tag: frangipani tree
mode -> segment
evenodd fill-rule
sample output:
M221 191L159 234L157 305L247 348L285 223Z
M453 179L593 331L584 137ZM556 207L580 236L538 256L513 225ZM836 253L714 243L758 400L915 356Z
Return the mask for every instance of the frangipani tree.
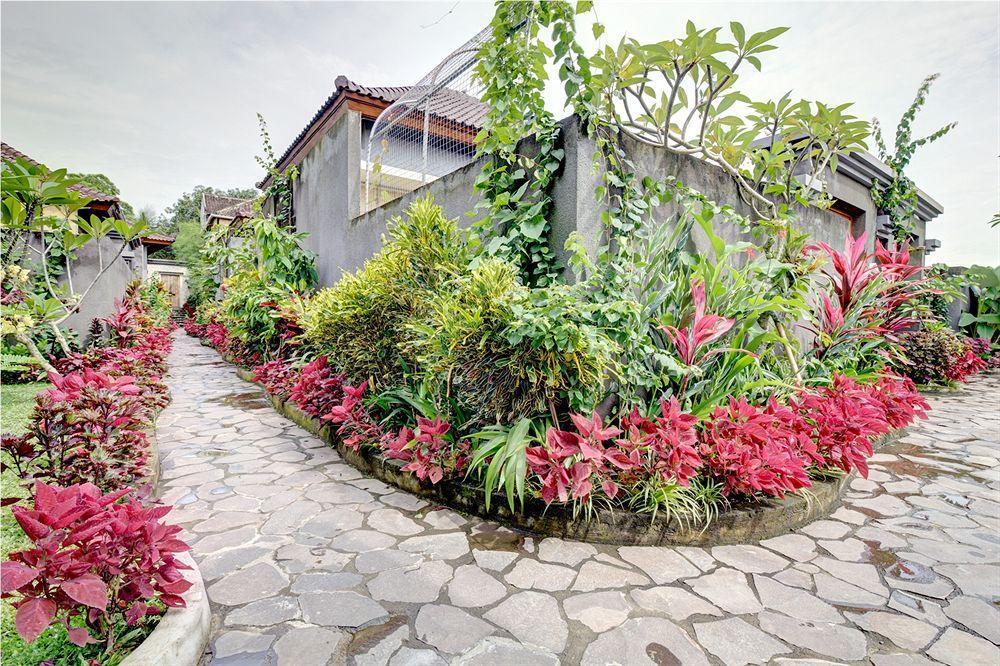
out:
M4 235L2 286L2 333L13 336L26 347L41 367L48 371L54 369L35 344L34 335L45 329L50 331L64 353L71 353L69 343L60 326L76 312L101 278L147 227L144 221L129 222L115 218L82 217L78 213L89 204L89 200L71 188L78 181L68 176L65 169L54 170L19 159L2 165L2 228ZM74 276L73 253L91 242L97 242L98 271L85 284L77 283ZM112 249L106 248L105 238L112 240ZM38 274L30 281L32 270Z

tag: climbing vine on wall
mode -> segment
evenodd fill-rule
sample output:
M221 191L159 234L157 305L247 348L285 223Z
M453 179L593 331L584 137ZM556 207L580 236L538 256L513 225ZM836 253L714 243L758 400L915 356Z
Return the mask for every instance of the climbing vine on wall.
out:
M268 173L269 183L258 201L262 202L271 199L274 203L274 219L279 226L285 226L292 223L292 186L298 175L298 169L296 165L292 165L283 171L279 171L277 161L269 135L267 124L263 116L259 112L257 115L264 154L255 158L258 163Z
M583 52L576 43L573 28L574 8L567 2L542 1L497 2L491 36L481 48L475 74L486 88L482 99L490 108L477 141L479 154L489 157L475 185L484 197L479 207L485 214L478 225L484 253L506 259L519 268L523 281L530 286L544 286L557 281L560 271L558 256L551 244L551 184L564 159L564 150L559 147L560 129L553 115L545 109L543 94L547 78L545 66L553 62L560 63L560 72L578 91L580 86L575 61ZM537 148L529 154L520 154L516 148L523 137L533 137ZM551 27L553 47L548 46L541 34L544 27Z

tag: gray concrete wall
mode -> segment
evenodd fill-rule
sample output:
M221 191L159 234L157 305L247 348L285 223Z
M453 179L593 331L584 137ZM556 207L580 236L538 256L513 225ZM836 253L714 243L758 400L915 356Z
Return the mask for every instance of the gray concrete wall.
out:
M108 316L114 311L115 305L124 295L126 286L134 279L143 277L146 264L144 247L140 245L132 250L133 257L130 262L124 256L112 261L121 245L121 239L106 237L97 241L93 241L76 251L76 260L72 263L71 270L74 288L80 294L100 272L100 263L98 255L98 241L105 263L111 262L110 266L97 281L81 303L78 311L66 320L65 326L76 332L82 344L92 320ZM59 281L65 284L68 278L65 274Z
M350 111L336 123L303 161L295 190L296 227L311 234L305 244L318 255L318 269L321 285L332 285L344 271L354 271L381 247L381 238L389 219L402 214L413 200L430 193L449 216L466 225L475 218L468 215L479 199L473 185L481 170L481 161L475 161L433 182L369 212L360 215L360 151L364 149L360 116ZM601 174L594 161L595 144L584 136L576 117L561 120L564 161L553 185L553 246L561 250L570 233L579 232L588 251L594 255L605 241L600 202L595 201L595 190L601 183ZM628 140L623 145L635 164L638 177L650 176L660 178L671 175L721 204L731 205L739 212L749 215L751 209L740 201L736 184L722 171L696 159ZM830 211L797 207L797 225L814 239L840 248L849 234L867 231L873 245L876 211L866 187L835 173L827 184L832 194L862 211L853 223ZM719 222L714 232L731 242L744 239L738 229ZM673 204L657 208L651 217L655 224L670 220L677 211ZM707 240L696 230L695 249L707 250ZM534 143L528 138L522 144L521 151L530 154ZM918 234L923 242L923 223L918 223Z
M304 243L307 248L317 254L317 268L320 284L329 285L338 278L343 270L351 270L371 254L372 240L368 227L358 227L351 222L359 210L361 115L349 110L336 121L302 161L299 176L294 185L293 195L296 229L309 234Z

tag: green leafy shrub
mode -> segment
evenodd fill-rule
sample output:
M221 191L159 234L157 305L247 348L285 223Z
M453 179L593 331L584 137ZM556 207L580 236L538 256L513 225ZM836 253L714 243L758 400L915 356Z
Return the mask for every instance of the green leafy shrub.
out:
M316 351L328 356L332 364L345 374L349 381L356 383L373 378L380 387L396 385L402 377L401 355L408 335L406 322L426 311L428 304L447 281L467 271L469 255L466 237L454 221L447 218L430 197L414 201L404 218L396 218L391 221L381 250L356 273L344 275L333 287L319 291L307 306L301 322L307 340Z
M422 369L431 373L446 394L457 396L460 405L470 414L470 422L478 424L505 422L543 412L550 406L566 402L575 409L592 409L603 396L604 379L619 349L592 321L592 305L575 290L563 285L531 290L517 283L516 269L504 260L492 259L481 262L469 275L460 278L431 302L426 318L410 326L414 336L409 348Z

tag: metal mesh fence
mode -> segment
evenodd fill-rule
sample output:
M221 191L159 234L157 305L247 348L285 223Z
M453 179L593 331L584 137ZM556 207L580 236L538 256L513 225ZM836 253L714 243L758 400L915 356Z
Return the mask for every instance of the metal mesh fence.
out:
M473 73L479 49L490 33L487 27L446 57L381 113L367 132L367 155L362 165L363 179L363 212L367 212L441 177L469 163L475 157L475 140L488 108L481 100L483 88Z

